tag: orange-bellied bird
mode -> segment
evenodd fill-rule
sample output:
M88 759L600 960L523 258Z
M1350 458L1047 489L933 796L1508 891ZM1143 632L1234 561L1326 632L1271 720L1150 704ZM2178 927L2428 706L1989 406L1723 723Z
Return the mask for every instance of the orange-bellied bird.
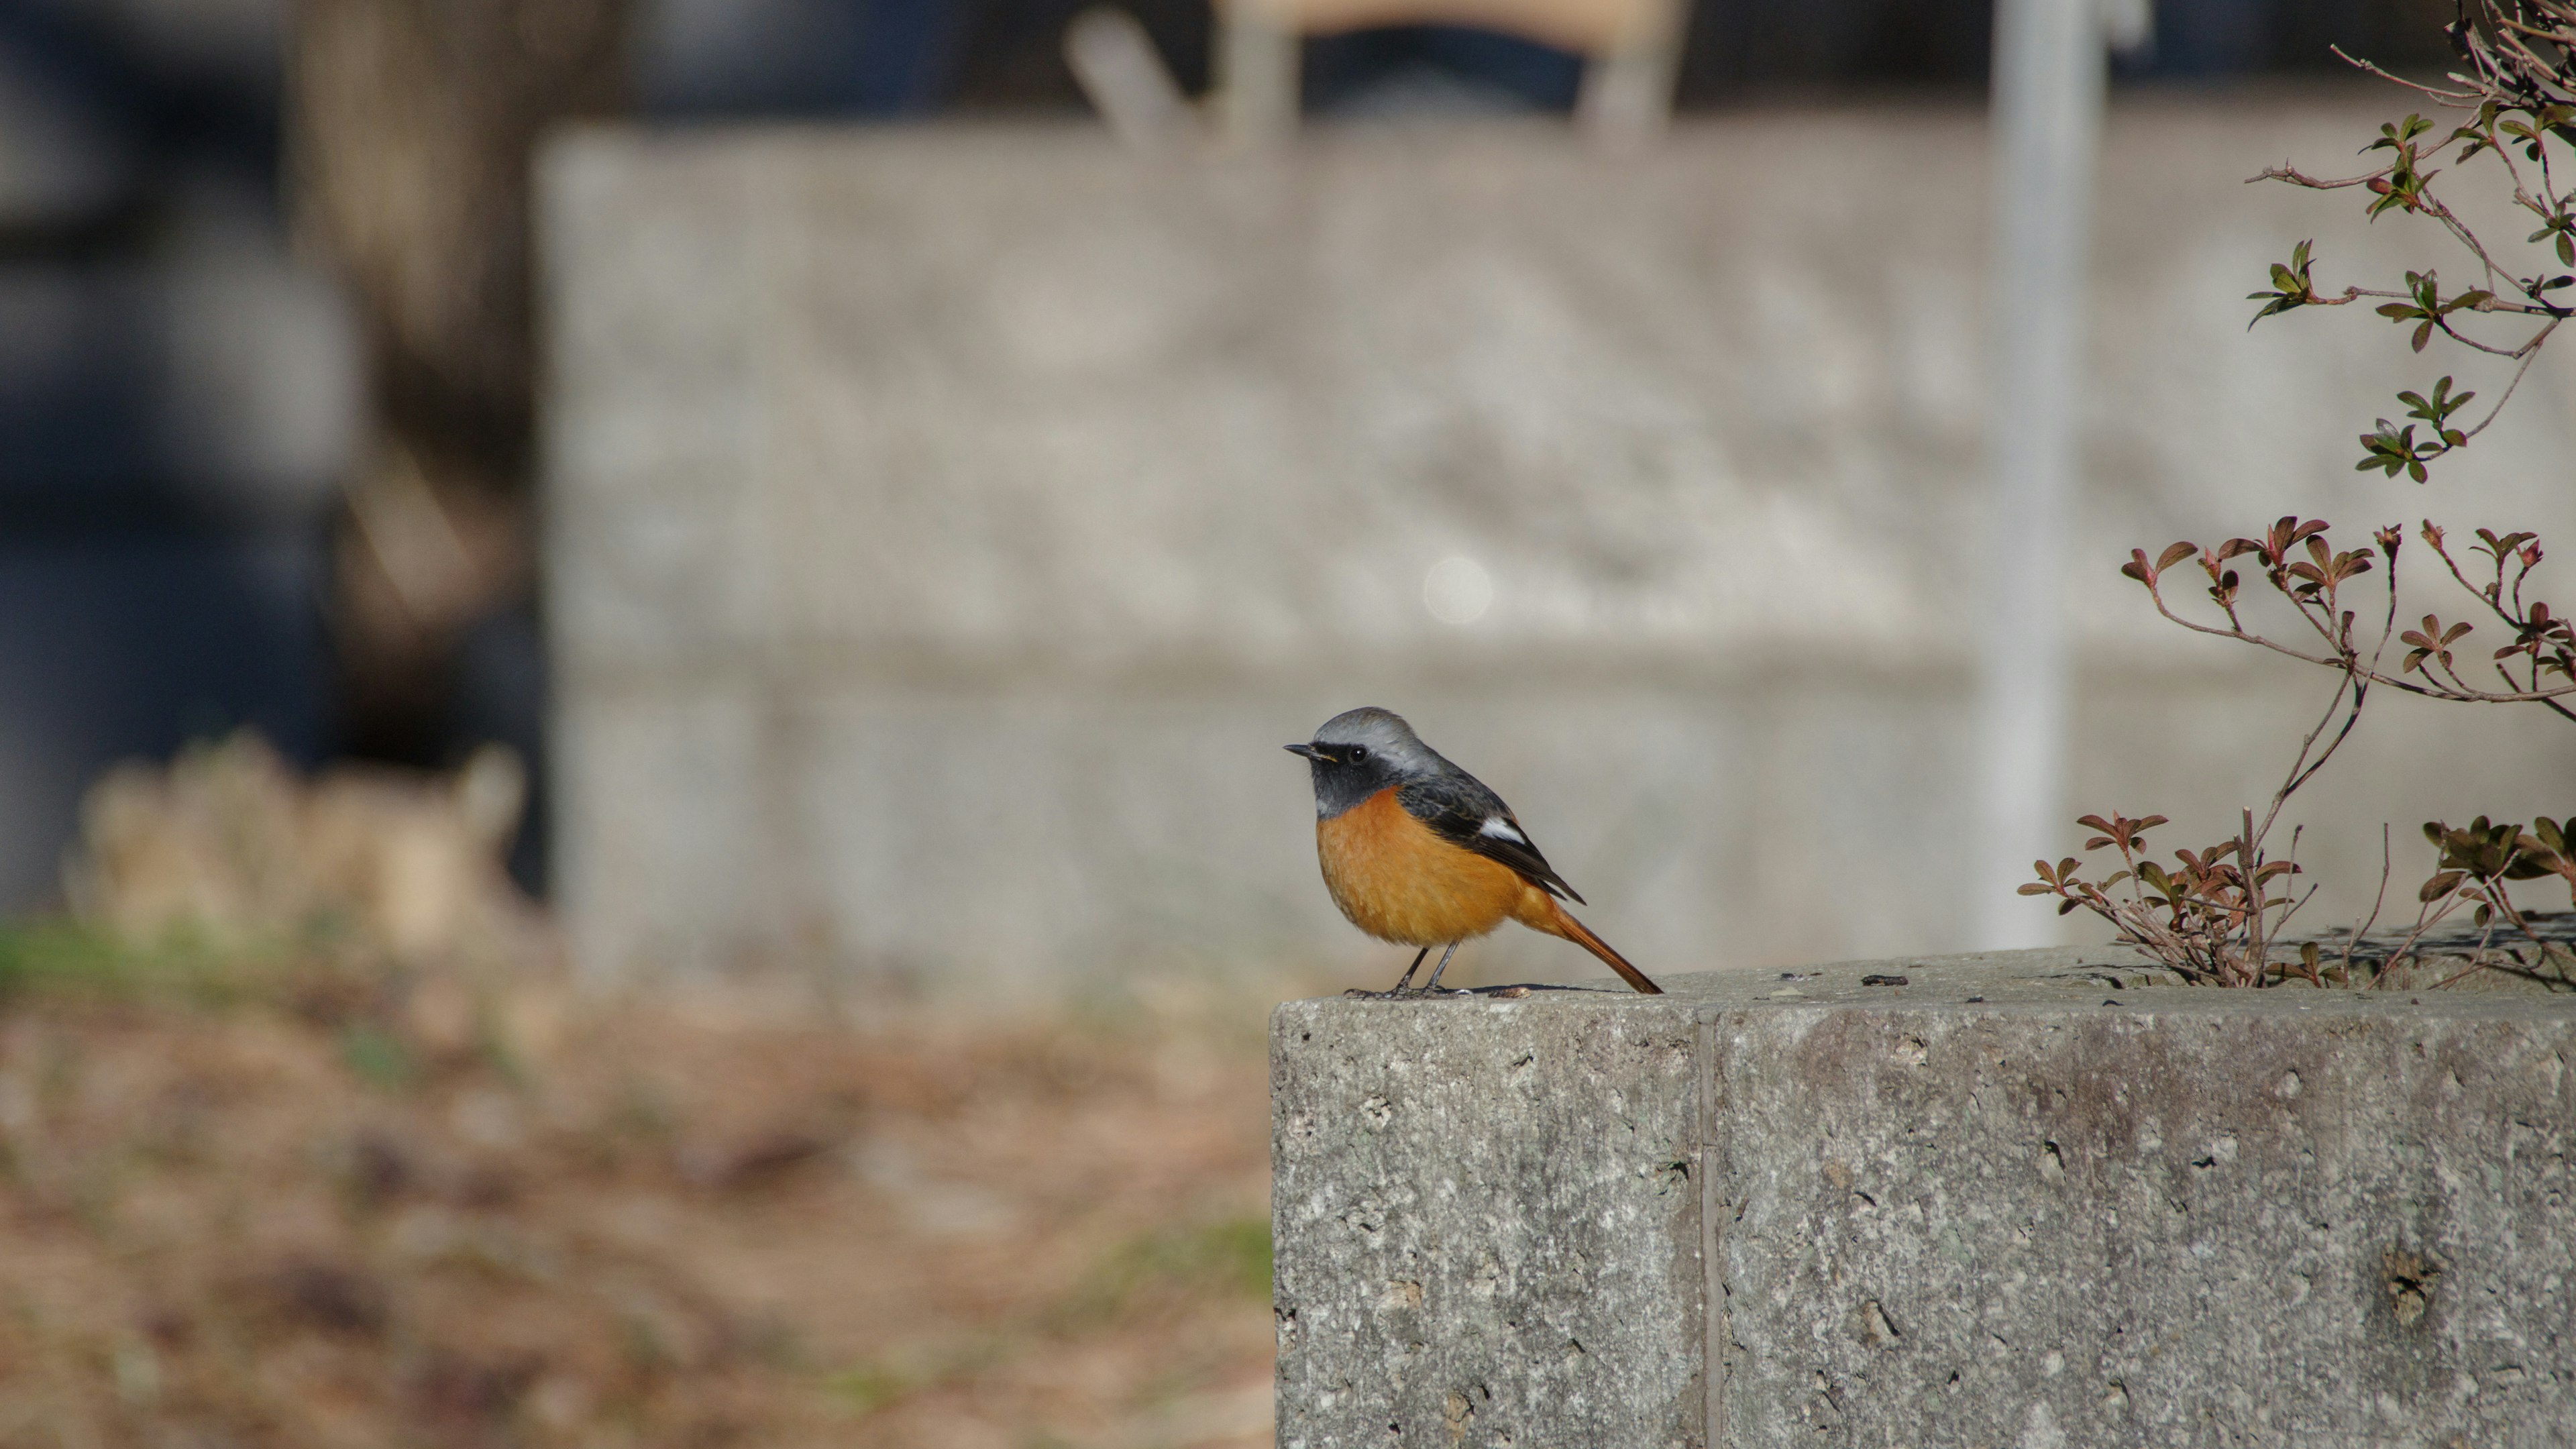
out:
M1403 994L1433 945L1445 949L1423 991L1434 991L1458 943L1490 933L1506 919L1579 944L1606 963L1639 993L1661 994L1661 988L1563 908L1559 898L1584 899L1553 870L1499 795L1423 743L1401 716L1368 706L1339 714L1319 728L1311 742L1284 747L1309 759L1316 799L1318 849L1325 881L1336 905L1353 924L1377 939L1421 948L1389 996Z

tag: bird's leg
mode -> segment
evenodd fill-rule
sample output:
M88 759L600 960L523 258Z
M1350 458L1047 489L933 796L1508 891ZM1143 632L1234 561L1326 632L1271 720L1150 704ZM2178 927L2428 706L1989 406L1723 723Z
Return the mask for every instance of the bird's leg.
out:
M1438 990L1440 978L1446 967L1458 943L1452 941L1445 950L1440 962L1436 966L1424 989L1426 995Z
M1420 950L1399 981L1386 995L1393 996L1402 994L1408 987L1415 973L1429 952L1427 945Z

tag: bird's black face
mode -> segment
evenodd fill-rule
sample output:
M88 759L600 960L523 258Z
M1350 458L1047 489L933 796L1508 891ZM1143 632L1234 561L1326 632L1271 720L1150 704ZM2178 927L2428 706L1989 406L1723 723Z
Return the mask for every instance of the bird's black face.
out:
M1335 716L1319 728L1310 743L1285 746L1310 760L1319 818L1331 819L1383 790L1441 772L1447 763L1422 743L1402 717L1376 707L1363 707Z
M1291 744L1284 748L1309 759L1319 819L1335 817L1384 789L1401 782L1402 775L1394 759L1359 743L1321 743Z

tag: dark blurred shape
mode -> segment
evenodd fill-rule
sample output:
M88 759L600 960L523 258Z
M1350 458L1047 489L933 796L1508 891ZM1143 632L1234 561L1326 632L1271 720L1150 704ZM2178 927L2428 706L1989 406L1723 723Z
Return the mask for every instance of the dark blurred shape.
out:
M19 908L55 894L59 850L75 831L82 792L98 771L121 758L164 755L186 738L217 735L237 725L253 724L298 760L316 758L324 741L323 646L315 600L323 583L319 550L311 540L279 529L211 527L185 519L166 526L12 528L0 556L0 712L0 805L10 825L0 836L0 902Z
M459 742L499 741L511 745L526 762L541 762L548 697L545 645L534 607L526 605L485 615L466 629L459 643L453 691L448 704L445 738ZM506 858L510 876L525 891L542 899L549 883L545 845L552 827L548 793L534 766L523 816Z
M1724 102L1761 91L1851 84L1974 85L1983 82L1991 46L1992 0L1814 0L1790 7L1759 0L1698 0L1686 38L1676 100L1681 108Z
M1224 147L1258 150L1290 141L1304 116L1320 111L1361 117L1456 116L1541 109L1568 109L1590 145L1612 151L1630 150L1665 131L1690 0L1267 0L1221 7L1215 43L1219 53L1208 107Z
M684 117L793 114L896 117L926 115L945 100L961 43L982 7L969 0L637 0L638 36L634 83L639 104L650 113ZM1072 4L1048 8L1069 18Z
M2180 79L2196 79L2240 75L2260 70L2269 58L2278 0L2155 0L2151 44L2134 58L2114 65L2121 74Z
M1787 92L1983 87L1991 48L1992 0L1817 0L1790 6L1759 0L1697 0L1692 9L1676 100L1682 110L1737 104ZM2332 44L2400 68L2438 68L2448 60L2440 28L2452 15L2448 0L2174 0L2156 5L2153 49L2119 66L2122 77L2152 80L2340 72ZM1329 113L1359 102L1394 72L1507 106L1560 109L1571 102L1572 60L1526 43L1409 28L1309 43L1305 55L1308 107ZM945 109L1010 112L1079 109L1083 99L1061 57L1060 38L1081 0L989 0L948 13L965 14L952 55L941 62ZM1185 91L1203 93L1209 82L1210 12L1205 0L1138 0L1128 5ZM721 10L718 0L657 0L657 10L692 5ZM828 4L830 0L765 0L747 9Z
M42 252L70 237L110 225L134 184L135 147L110 98L136 89L120 69L101 64L83 37L37 12L0 11L0 163L0 223L12 252Z
M1731 104L1772 92L1861 86L1982 87L1991 49L1991 0L1819 0L1784 6L1760 0L1698 0L1684 54L1677 103L1683 109ZM2439 68L2449 57L2440 29L2453 15L2449 0L2155 0L2153 49L2118 66L2120 76L2137 79L2202 79L2345 70L2330 48L2334 44L2396 68Z
M1313 39L1305 47L1301 98L1309 113L1366 115L1409 110L1567 111L1573 107L1584 70L1581 57L1537 42L1483 30L1446 25L1385 28Z
M0 185L0 226L14 244L56 245L94 232L120 209L136 206L173 163L216 161L264 170L276 136L277 6L270 0L203 0L183 5L138 3L134 0L19 0L0 7Z
M0 841L0 909L25 908L56 896L58 850L72 834L84 785L120 757L164 755L189 738L254 724L300 761L316 759L329 739L325 652L317 601L325 579L320 515L345 459L354 422L349 326L329 287L288 260L275 219L277 8L261 0L206 0L183 6L80 0L31 0L0 8L0 618L0 805L11 825Z
M2455 61L2443 29L2457 17L2453 0L2271 0L2262 65L2269 71L2350 74L2348 66L2331 52L2338 45L2351 54L2403 71L2439 75Z

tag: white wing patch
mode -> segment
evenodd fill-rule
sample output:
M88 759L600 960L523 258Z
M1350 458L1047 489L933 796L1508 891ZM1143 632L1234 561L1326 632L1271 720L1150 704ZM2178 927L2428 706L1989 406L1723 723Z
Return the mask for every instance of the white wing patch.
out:
M1508 820L1500 816L1490 816L1481 823L1479 834L1514 842L1525 846L1530 844L1527 838Z

